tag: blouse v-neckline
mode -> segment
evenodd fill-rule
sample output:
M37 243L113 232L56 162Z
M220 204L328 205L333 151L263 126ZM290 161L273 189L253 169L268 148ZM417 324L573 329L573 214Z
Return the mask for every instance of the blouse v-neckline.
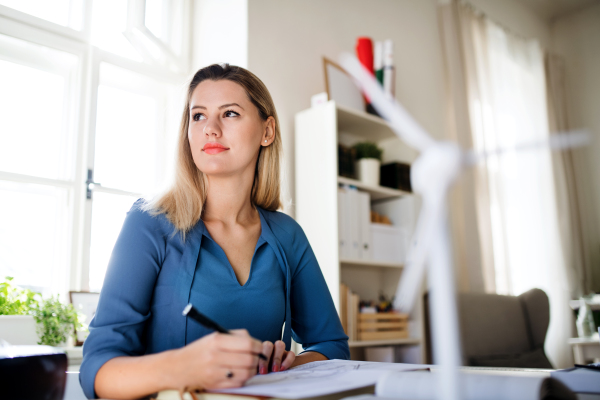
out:
M264 228L266 225L261 212L257 209L259 216L259 220L261 228L261 232L255 246L253 254L251 258L250 268L248 277L242 285L237 278L235 271L231 263L222 247L213 239L207 227L203 220L200 220L202 224L202 235L206 236L216 247L220 253L223 258L223 262L229 267L229 273L232 278L235 282L239 288L247 288L252 277L253 267L255 257L258 250L262 245L267 242L263 236L264 231L265 232Z

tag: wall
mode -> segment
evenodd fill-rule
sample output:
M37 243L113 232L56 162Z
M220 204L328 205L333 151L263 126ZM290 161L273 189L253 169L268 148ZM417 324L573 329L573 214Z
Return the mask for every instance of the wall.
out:
M578 174L578 187L581 191L580 205L584 216L584 258L592 270L591 285L594 290L600 291L600 159L600 72L600 3L556 19L552 24L553 43L555 52L563 56L565 61L569 124L572 129L585 128L591 132L593 140L589 146L575 151L575 168Z
M294 117L297 112L310 107L310 96L325 90L322 61L323 56L336 60L341 51L353 52L357 36L368 36L376 40L393 39L395 47L395 60L397 68L396 91L397 97L426 129L437 138L445 138L443 62L439 35L435 0L412 1L362 0L314 0L292 1L248 0L248 67L262 79L271 92L278 109L284 146L286 179L285 196L288 202L294 198ZM399 148L387 148L387 152L411 161L415 153ZM293 204L288 204L286 211L294 215ZM320 140L315 136L315 145Z

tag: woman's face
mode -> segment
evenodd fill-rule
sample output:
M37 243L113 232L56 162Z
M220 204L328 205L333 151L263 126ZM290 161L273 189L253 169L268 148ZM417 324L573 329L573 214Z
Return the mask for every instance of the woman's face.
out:
M214 81L210 80L205 80L198 85L192 95L190 103L190 116L188 136L193 159L198 169L209 176L231 176L242 174L246 171L253 177L260 146L266 146L272 144L274 129L274 120L271 116L266 122L260 118L258 110L249 99L244 89L237 83L227 80Z

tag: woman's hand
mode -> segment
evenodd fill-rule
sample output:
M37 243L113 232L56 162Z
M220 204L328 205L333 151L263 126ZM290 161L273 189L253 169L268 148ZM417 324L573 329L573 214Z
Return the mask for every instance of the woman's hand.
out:
M203 337L184 347L177 350L176 362L173 366L173 375L175 379L175 388L182 390L209 389L217 389L239 387L247 380L256 374L259 359L257 355L263 351L263 346L261 342L250 337L246 330L235 330L230 334L214 333Z
M267 359L266 361L261 359L258 364L258 370L259 374L266 374L269 372L275 372L284 371L292 366L296 357L295 353L291 351L286 351L284 341L279 340L274 343L268 341L262 342L262 353Z

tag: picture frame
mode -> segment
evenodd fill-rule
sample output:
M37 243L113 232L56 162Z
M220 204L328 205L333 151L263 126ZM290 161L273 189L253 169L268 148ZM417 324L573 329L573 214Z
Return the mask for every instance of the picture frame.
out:
M365 112L366 106L365 100L360 90L351 77L343 68L333 61L323 56L323 64L326 90L329 100L333 100L339 105L356 110L361 112Z
M69 294L70 301L78 313L85 316L84 324L88 326L95 314L99 299L100 293L96 292L86 292L70 291ZM76 330L76 346L81 346L87 336L88 332L86 328L85 332Z

